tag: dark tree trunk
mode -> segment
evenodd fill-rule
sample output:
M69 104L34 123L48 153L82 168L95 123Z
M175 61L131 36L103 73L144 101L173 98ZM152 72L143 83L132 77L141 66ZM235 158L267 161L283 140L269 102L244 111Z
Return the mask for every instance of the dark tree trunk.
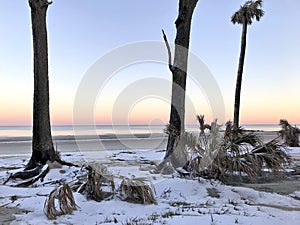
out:
M241 42L241 50L240 54L238 70L237 75L236 86L235 95L234 110L233 129L236 132L239 126L240 103L241 91L242 79L244 63L245 58L246 46L247 27L247 23L245 21L243 24Z
M172 66L169 58L170 65L169 66L172 73L172 92L171 107L169 125L176 132L170 132L169 134L167 148L165 158L169 157L173 151L175 141L178 135L179 134L184 131L185 127L184 125L185 113L185 96L186 84L187 70L188 54L190 38L190 32L192 16L195 8L197 4L198 0L179 0L179 6L178 17L175 22L177 31L176 35L175 44L175 51L174 62Z
M45 164L49 159L52 163L55 159L55 153L52 140L51 131L49 109L49 90L48 67L48 52L47 39L46 18L47 8L50 3L46 0L29 0L29 4L31 9L32 31L33 38L34 58L34 91L33 114L33 127L32 150L32 155L30 160L26 167L27 170L33 168L38 164Z

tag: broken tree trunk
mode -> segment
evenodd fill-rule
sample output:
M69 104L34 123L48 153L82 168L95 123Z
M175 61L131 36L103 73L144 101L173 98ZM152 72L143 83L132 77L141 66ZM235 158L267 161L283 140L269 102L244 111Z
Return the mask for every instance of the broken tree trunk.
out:
M179 134L184 131L185 105L185 94L186 86L187 68L188 56L190 37L190 32L192 16L195 8L197 4L198 0L179 0L179 6L178 17L175 23L176 27L175 52L174 61L172 65L172 58L169 44L166 36L163 31L163 36L168 50L169 62L169 68L172 74L172 93L171 106L169 126L176 131L173 133L169 133L168 142L166 152L165 159L169 157L173 152L175 141Z

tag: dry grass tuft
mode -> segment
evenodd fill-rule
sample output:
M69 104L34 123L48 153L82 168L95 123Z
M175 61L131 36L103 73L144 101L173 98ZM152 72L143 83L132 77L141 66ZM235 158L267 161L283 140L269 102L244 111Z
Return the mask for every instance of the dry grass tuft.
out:
M123 179L119 189L122 198L127 201L132 202L144 204L152 204L156 202L153 191L152 190L149 185L145 184L142 179L130 179L126 178L124 179Z
M45 202L44 207L44 211L49 220L50 219L56 219L57 216L63 215L70 214L75 210L77 209L77 206L74 199L71 188L67 184L63 184L63 185L59 187L54 189L49 195ZM59 210L58 211L57 206L59 206Z

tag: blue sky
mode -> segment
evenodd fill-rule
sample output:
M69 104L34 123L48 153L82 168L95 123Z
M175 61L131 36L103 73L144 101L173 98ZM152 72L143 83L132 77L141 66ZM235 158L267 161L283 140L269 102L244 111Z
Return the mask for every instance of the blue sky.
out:
M54 0L48 11L47 21L48 27L51 116L53 124L71 124L74 98L78 86L87 69L102 56L118 47L133 42L151 40L162 41L161 29L164 28L170 42L174 41L175 29L174 22L177 16L178 0L153 0L149 1L133 0L128 1L114 0L79 0L75 2ZM298 100L300 76L300 32L297 28L300 21L300 0L273 0L264 2L265 15L260 22L254 22L248 31L248 39L243 84L242 88L241 123L278 123L280 118L285 118L294 123L300 123L299 113L300 107ZM0 125L21 124L31 124L33 85L33 59L30 13L28 1L3 1L0 10L0 115ZM229 19L244 1L238 0L211 0L209 1L199 1L193 17L190 50L200 58L208 67L217 81L224 98L226 111L226 120L232 119L232 113L236 75L240 46L241 26L232 24ZM138 67L122 71L124 75L109 84L102 96L107 102L95 109L100 117L95 119L97 123L110 123L112 102L110 92L116 88L123 88L136 78L153 75L171 80L170 72L162 66L151 65L143 70ZM135 123L147 123L154 120L166 122L169 112L168 104L156 99L148 99L135 105L129 117L134 121L135 114L141 116ZM209 106L200 90L189 81L187 91L193 99L198 113L205 113L211 120ZM155 110L150 110L145 106L155 104ZM190 124L195 117L187 119Z

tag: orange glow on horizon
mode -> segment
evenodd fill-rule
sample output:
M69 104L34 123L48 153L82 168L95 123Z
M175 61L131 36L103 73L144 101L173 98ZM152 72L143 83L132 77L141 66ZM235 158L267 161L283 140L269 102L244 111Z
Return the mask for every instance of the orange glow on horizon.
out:
M132 106L129 112L117 112L113 117L111 107L107 107L104 105L95 110L92 120L89 120L86 116L83 109L82 116L77 123L84 125L85 124L99 124L108 125L112 124L119 125L126 124L139 125L137 124L146 125L162 125L168 124L170 108L169 104L160 99L153 99L144 99ZM280 119L287 119L292 124L300 124L300 119L298 113L300 110L300 106L295 105L295 106L288 102L278 105L271 102L263 103L262 100L253 100L246 103L243 102L241 106L240 117L240 124L278 124ZM8 104L0 108L0 126L32 125L32 111L31 104L25 104L21 105L13 104ZM52 125L73 125L73 108L71 104L63 106L63 104L53 104L51 110L50 116ZM196 115L192 112L186 112L186 124L197 124ZM233 115L232 111L228 107L225 118L225 122L230 119L232 122ZM213 119L207 110L205 117L205 121L209 124ZM203 106L201 111L204 111Z

